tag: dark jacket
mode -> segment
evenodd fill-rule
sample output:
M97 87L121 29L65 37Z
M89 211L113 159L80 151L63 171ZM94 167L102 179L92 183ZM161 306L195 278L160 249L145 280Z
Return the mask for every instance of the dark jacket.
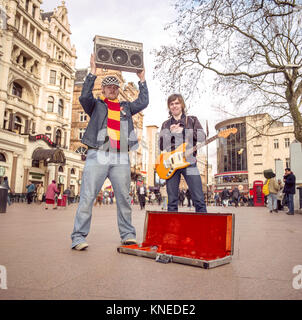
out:
M226 200L230 198L230 193L228 189L224 189L221 194L221 198L222 200Z
M284 175L285 183L283 191L283 193L288 194L295 194L296 190L296 178L294 174L292 173L288 174L290 175Z
M88 74L83 85L82 92L79 100L85 112L89 115L90 119L87 127L82 139L82 142L88 146L94 148L99 148L104 145L104 143L108 141L107 132L108 106L101 98L95 99L92 93L96 76L91 74ZM139 82L139 97L133 102L124 101L119 103L123 109L120 115L121 124L120 122L120 135L121 151L127 151L131 149L133 150L138 147L138 142L133 123L132 116L141 111L148 106L149 98L146 82Z
M181 119L177 121L172 117L165 121L162 125L160 133L159 142L159 146L161 151L170 151L174 150L185 141L188 142L187 150L191 148L197 144L197 142L201 143L205 141L206 136L204 131L197 117L193 116L187 116L183 114L182 115ZM171 124L176 124L180 122L180 126L184 128L183 133L171 133L170 128ZM196 157L197 152L194 152L192 157ZM188 156L187 160L191 162Z

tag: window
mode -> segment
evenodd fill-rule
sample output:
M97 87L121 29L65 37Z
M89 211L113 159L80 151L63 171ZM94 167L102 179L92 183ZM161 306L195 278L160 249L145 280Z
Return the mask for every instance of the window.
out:
M256 166L264 165L262 163L254 163L255 167Z
M61 165L58 169L58 172L64 172L64 169Z
M87 120L87 114L83 112L80 112L80 122L86 122Z
M290 158L289 158L284 159L286 160L286 168L290 168Z
M4 154L2 153L0 153L0 162L6 162L6 158Z
M27 58L23 56L23 60L22 64L23 68L26 68Z
M61 146L61 144L62 134L60 130L58 130L57 129L56 134L55 142L57 146Z
M32 160L32 167L39 168L40 162L39 160Z
M279 143L278 139L274 139L274 149L278 149L279 147Z
M36 8L37 8L34 4L32 7L32 16L35 17Z
M29 5L30 1L28 0L26 0L25 5L25 10L28 11L29 9Z
M19 134L21 133L22 125L22 120L19 116L15 116L14 131Z
M284 138L285 148L289 148L290 144L290 139L289 138L285 138L285 140Z
M53 112L54 106L54 98L51 96L49 96L47 106L47 112Z
M87 153L87 148L86 148L82 146L80 147L76 150L76 153L78 153L82 155L86 155Z
M81 128L80 130L79 128L79 139L82 139L86 129L85 128Z
M70 174L75 175L75 169L73 168L71 168Z
M56 71L54 70L50 70L50 76L49 83L55 85L56 83Z
M61 99L59 99L58 108L58 114L61 116L63 116L63 108L64 108L63 104L63 100Z
M262 154L254 154L255 158L257 156L262 156Z
M23 90L22 86L15 82L13 82L12 93L14 95L20 97L18 98L22 98L22 90Z

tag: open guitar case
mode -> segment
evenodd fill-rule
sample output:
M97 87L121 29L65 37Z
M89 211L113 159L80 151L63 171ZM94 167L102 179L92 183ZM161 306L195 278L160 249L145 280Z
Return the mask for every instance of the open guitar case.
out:
M165 263L173 262L195 266L207 269L230 263L232 258L234 246L234 232L235 218L234 214L222 213L206 213L178 212L146 211L143 240L142 244L130 245L122 245L117 248L118 252L155 259L155 261Z

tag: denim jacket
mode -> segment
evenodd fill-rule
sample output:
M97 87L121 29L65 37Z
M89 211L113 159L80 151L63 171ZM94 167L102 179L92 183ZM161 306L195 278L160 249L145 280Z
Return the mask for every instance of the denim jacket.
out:
M87 145L88 147L97 148L101 148L107 140L107 130L108 108L106 103L99 98L95 99L92 93L96 76L91 74L88 74L85 80L79 100L85 112L89 115L90 119L87 127L82 139L82 143ZM148 90L146 82L139 82L139 96L134 102L123 101L119 103L123 108L120 114L120 119L121 121L120 128L121 150L124 150L123 146L127 147L127 151L135 149L138 147L138 142L133 123L132 116L141 111L148 106L149 100Z

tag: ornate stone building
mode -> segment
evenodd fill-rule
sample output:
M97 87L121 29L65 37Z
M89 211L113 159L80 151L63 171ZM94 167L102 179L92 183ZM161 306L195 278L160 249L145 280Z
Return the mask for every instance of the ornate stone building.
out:
M2 0L2 9L7 17L6 23L0 34L0 159L1 175L8 176L12 189L16 192L25 192L25 187L29 179L35 183L42 182L45 186L53 179L57 180L64 188L71 185L74 190L78 192L83 164L79 155L69 151L71 114L76 54L75 47L71 45L70 38L71 33L68 21L68 13L64 2L51 12L44 13L40 8L42 0Z
M76 72L73 96L72 119L72 124L71 126L72 130L70 142L70 149L82 155L84 160L87 150L87 146L81 143L81 140L87 126L89 120L89 116L84 111L79 101L79 99L84 81L89 71L88 69L78 69ZM118 99L121 101L134 101L138 96L138 89L134 83L126 83L120 71L97 68L97 78L94 85L93 94L96 98L102 95L101 90L101 83L104 77L110 75L116 76L119 80L121 85ZM131 173L132 181L134 182L143 169L143 147L141 143L143 136L143 111L133 116L133 121L139 143L139 148L135 151L130 151ZM108 185L109 181L106 181L104 186Z

